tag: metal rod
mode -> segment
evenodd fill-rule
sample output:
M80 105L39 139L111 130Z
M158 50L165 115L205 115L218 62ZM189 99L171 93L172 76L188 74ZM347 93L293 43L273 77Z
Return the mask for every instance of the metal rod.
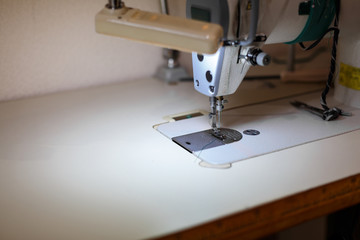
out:
M288 55L287 64L287 70L291 72L295 71L295 45L291 44L293 45L289 45Z
M160 0L161 12L163 14L167 14L167 15L169 14L169 10L167 0Z
M217 128L220 128L221 126L221 115L223 107L224 99L221 95L217 100L216 105L216 109L217 119L216 124Z
M217 128L217 115L216 108L217 98L215 97L211 97L209 98L210 102L210 112L209 116L210 120L210 125L212 128L215 133L218 129Z
M250 23L250 27L248 36L246 40L240 41L239 45L245 46L250 45L254 40L256 36L258 22L259 10L259 0L251 0L251 14L250 19L251 17Z
M217 97L211 97L209 98L210 102L210 112L209 117L210 121L210 125L212 128L214 133L218 133L220 128L221 128L221 114L224 107L223 103L227 103L227 100L226 100L221 96Z
M179 51L171 49L164 48L163 51L163 55L164 57L167 61L167 67L171 69L172 68L178 67L178 63ZM169 8L168 1L166 0L160 0L161 13L164 14L169 15Z
M123 2L120 0L108 0L108 4L106 6L107 8L112 9L118 9L123 7Z

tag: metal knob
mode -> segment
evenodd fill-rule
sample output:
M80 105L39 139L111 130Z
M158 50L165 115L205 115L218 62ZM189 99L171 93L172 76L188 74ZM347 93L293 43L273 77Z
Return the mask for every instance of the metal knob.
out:
M271 61L271 57L260 49L258 48L251 48L248 52L246 56L246 59L253 65L265 66L269 65Z

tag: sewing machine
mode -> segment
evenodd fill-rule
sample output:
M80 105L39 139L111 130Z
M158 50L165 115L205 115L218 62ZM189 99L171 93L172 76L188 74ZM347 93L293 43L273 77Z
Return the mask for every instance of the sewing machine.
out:
M209 115L211 130L201 131L193 135L178 139L173 138L174 141L192 152L205 149L203 147L195 148L187 146L190 138L192 142L212 142L212 147L219 146L213 143L218 141L220 145L239 141L242 137L238 131L221 128L221 115L226 101L223 97L233 94L238 88L250 67L255 65L264 66L269 65L271 57L260 49L264 44L279 43L285 43L292 44L319 40L331 31L338 35L338 28L339 2L326 0L317 1L287 0L266 1L252 0L186 0L186 11L187 19L155 13L145 12L138 9L129 8L120 0L110 0L105 8L96 15L96 31L100 33L122 37L133 40L188 52L192 52L194 89L210 98L210 111ZM351 49L360 45L357 37L345 37L347 44L342 45L342 52L348 52L341 56L342 68L347 72L340 73L341 93L335 95L345 103L359 107L358 74L360 62ZM322 104L325 109L319 109L300 103L294 103L295 106L317 114L325 120L333 120L345 112L336 108L328 108L324 97ZM337 40L334 40L333 53L333 58L335 61ZM331 81L334 74L336 61L332 64ZM354 79L347 80L352 73ZM344 29L348 24L344 21ZM331 24L335 24L333 28L329 28ZM346 11L353 11L345 7Z

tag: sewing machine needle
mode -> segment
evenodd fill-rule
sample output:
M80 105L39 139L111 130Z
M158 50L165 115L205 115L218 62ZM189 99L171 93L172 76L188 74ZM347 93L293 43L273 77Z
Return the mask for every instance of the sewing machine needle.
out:
M223 104L227 102L223 97L210 97L210 112L209 116L210 120L210 124L215 134L216 133L218 132L221 125L221 113L224 107Z
M216 104L217 100L216 97L211 97L209 98L210 102L210 112L209 114L210 124L214 132L216 132L218 130L217 127L217 119Z

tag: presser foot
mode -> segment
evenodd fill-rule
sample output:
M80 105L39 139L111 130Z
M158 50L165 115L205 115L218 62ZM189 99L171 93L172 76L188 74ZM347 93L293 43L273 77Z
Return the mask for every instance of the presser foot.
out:
M217 136L218 135L220 135L219 129L221 126L221 115L222 111L224 108L224 104L227 103L227 99L226 101L222 96L218 97L211 97L209 98L210 104L210 110L209 117L210 125L214 134Z

